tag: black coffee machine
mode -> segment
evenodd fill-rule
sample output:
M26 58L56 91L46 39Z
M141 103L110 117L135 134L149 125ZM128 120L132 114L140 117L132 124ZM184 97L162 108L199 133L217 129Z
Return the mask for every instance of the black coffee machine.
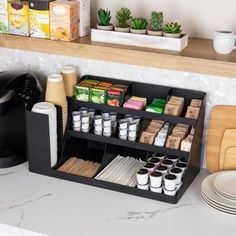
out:
M22 163L26 161L26 140L25 133L26 135L25 126L25 110L40 100L41 96L42 89L37 78L31 74L27 73L11 72L1 72L0 75L0 168L5 168L17 165Z

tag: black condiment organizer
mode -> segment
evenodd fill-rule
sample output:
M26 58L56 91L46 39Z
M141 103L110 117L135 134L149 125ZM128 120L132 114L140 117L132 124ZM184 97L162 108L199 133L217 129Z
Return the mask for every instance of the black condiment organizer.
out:
M61 109L57 106L58 116L58 136L59 154L57 166L51 168L50 161L50 152L49 133L48 116L26 111L27 133L27 151L29 163L29 170L33 172L54 177L103 188L157 200L174 204L178 201L197 175L199 172L202 160L202 147L205 107L205 99L206 95L204 92L140 83L93 76L85 76L80 80L89 79L96 79L102 81L129 85L128 94L141 97L146 97L149 105L155 97L165 99L171 95L181 96L185 98L185 102L183 114L184 116L191 99L199 99L203 100L198 120L188 119L183 117L179 117L142 111L133 110L120 107L115 107L87 102L77 101L68 98L69 112L76 110L80 107L87 107L106 112L116 112L119 114L127 114L149 119L159 119L167 122L187 124L195 128L195 133L190 153L168 148L134 142L122 140L116 137L108 137L95 135L92 133L85 133L73 131L71 127L71 116L69 115L68 127L63 138L61 126L62 127ZM168 196L163 194L146 191L100 180L75 175L58 171L57 168L63 164L69 157L73 156L101 163L99 172L119 154L126 156L132 156L136 158L145 160L152 152L156 152L185 158L188 162L188 166L183 180L183 184L175 196Z

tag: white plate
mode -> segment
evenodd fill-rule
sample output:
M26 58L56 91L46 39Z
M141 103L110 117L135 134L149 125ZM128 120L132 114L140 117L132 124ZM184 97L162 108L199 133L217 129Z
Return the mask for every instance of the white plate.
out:
M233 201L236 201L236 198L233 198L229 196L224 194L224 193L221 192L216 189L215 188L215 192L219 195L223 197L227 198Z
M219 213L219 211L227 214L236 215L236 212L234 213L230 211L226 210L222 210L217 208L211 203L207 201L204 197L203 195L202 198L202 199L206 205L213 209L218 211Z
M236 210L236 202L222 197L217 194L214 190L214 182L215 178L221 173L216 173L211 175L206 178L205 179L202 183L202 191L210 200L219 205L221 205L225 207L231 208L232 210Z
M232 198L236 198L236 171L225 171L227 172L222 172L215 178L214 185L217 190L225 195L229 196Z

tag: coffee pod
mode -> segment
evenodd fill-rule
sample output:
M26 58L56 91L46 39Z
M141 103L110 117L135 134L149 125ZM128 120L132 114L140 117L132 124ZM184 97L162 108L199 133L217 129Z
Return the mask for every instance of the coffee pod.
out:
M153 153L153 157L160 158L158 159L163 160L165 157L165 155L160 153Z
M177 191L176 189L175 189L171 191L164 188L164 194L170 196L175 196Z
M103 132L103 135L107 137L111 137L111 133L112 135L111 131L110 133Z
M134 137L132 137L128 136L128 140L131 141L135 142L134 141L136 140L136 136Z
M83 129L81 130L85 130L89 129L89 123L82 123L81 128Z
M129 131L136 131L137 129L137 121L133 121L129 122L129 123L128 127Z
M122 136L127 136L128 129L127 131L127 129L123 129L119 128L119 134Z
M66 96L71 97L74 95L74 88L77 83L77 78L76 69L74 67L70 66L64 66L66 67L62 67L61 74L63 78L64 85L66 94Z
M84 115L88 114L88 108L86 107L81 107L79 110L82 115Z
M89 123L89 114L83 114L81 119L82 123Z
M175 166L177 168L179 168L183 170L183 173L187 167L187 164L185 163L176 163Z
M148 170L143 168L141 169L136 173L137 183L140 185L147 185L149 180Z
M169 167L160 165L156 167L155 170L156 171L163 173L161 174L166 174L168 172L168 168Z
M72 129L73 127L73 130L78 132L81 131L81 127L74 127L73 125Z
M75 122L80 121L81 116L80 118L80 112L78 111L73 111L72 113L73 121Z
M187 164L189 162L184 158L182 157L178 159L179 164L180 163L184 163Z
M160 159L159 158L151 157L153 158L149 158L148 161L148 162L152 163L156 166L158 166L159 162L160 164Z
M133 119L132 115L125 115L125 119L129 122L128 123L133 121Z
M166 167L171 168L173 166L173 162L170 160L162 160L161 163L161 165L168 166Z
M98 131L94 130L94 134L97 135L102 135L102 131Z
M150 172L154 171L155 167L156 166L152 163L147 163L142 167L148 170Z
M156 188L160 188L162 183L162 175L164 175L160 172L154 171L150 173L150 182L152 187Z
M94 118L94 124L97 125L102 125L102 116L100 115L95 115Z
M153 192L158 193L162 193L163 188L161 187L157 188L153 188L155 187L150 186L150 190Z
M170 155L167 155L165 159L168 160L170 160L174 163L176 163L178 159L178 157Z
M138 185L140 184L137 185L138 189L145 190L149 190L149 184L143 185Z
M129 137L134 138L135 137L136 139L137 134L136 130L132 131L129 130L129 135L128 133Z
M181 188L182 184L182 181L181 183L176 185L176 189L177 191Z
M115 120L116 122L117 115L118 114L114 112L110 112L109 115L114 123Z
M179 168L173 167L175 168L171 168L169 171L170 174L173 174L177 177L176 184L180 184L182 181L183 170Z
M126 119L123 119L119 120L119 128L122 129L127 129L128 127L128 121Z
M95 125L94 128L96 132L102 132L102 128L103 130L102 125Z
M103 126L106 127L111 127L111 118L109 117L105 117L107 118L104 118L103 122Z
M175 190L176 189L176 185L177 177L175 175L171 174L166 174L164 177L164 185L166 190L171 191Z
M103 132L106 133L111 133L111 126L106 126L108 127L104 126L103 128Z
M89 133L89 129L82 129L82 132L87 133Z
M106 112L103 112L102 115L103 119L108 118L110 117L110 113Z
M119 138L122 140L127 140L127 135L119 135Z
M75 122L73 122L73 127L77 128L81 127L81 122L79 121Z

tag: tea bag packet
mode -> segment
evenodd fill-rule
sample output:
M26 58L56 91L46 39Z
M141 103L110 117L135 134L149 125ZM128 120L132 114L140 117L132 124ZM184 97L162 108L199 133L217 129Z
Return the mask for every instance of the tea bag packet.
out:
M181 115L183 110L184 104L184 99L183 97L171 96L165 107L164 114L168 115L179 116Z
M200 108L202 104L202 100L198 99L192 99L190 105L192 107L196 107Z
M181 137L179 136L175 136L169 135L166 142L166 145L165 145L167 148L176 149L178 150L180 146L181 141Z
M156 134L151 132L145 131L143 131L141 135L140 142L141 143L149 144L153 144L155 136L156 136Z
M190 152L193 139L193 136L191 135L189 135L185 138L187 139L184 139L181 143L181 149L180 147L181 151L183 151Z
M166 123L162 129L160 131L155 139L155 141L154 145L158 146L162 146L162 148L165 144L168 133L169 125L169 123Z

